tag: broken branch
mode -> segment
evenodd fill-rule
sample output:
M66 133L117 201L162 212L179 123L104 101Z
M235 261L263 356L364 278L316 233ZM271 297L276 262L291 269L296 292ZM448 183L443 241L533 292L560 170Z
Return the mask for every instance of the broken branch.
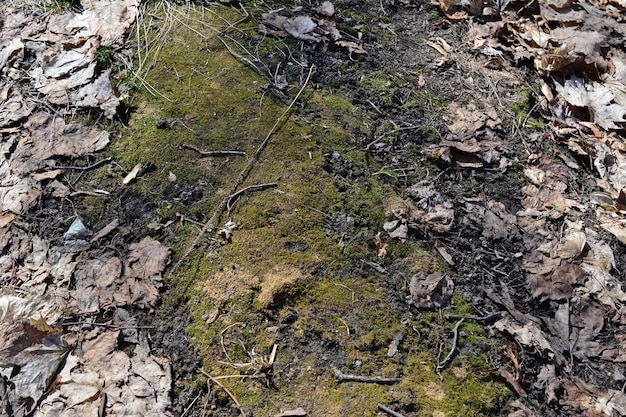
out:
M451 319L462 319L478 321L485 322L490 322L490 321L498 319L502 317L502 313L503 312L500 311L493 313L486 316L473 316L451 315L446 315L446 318Z
M453 330L453 339L451 348L447 356L441 362L437 364L436 369L438 373L443 369L452 358L457 347L458 337L458 329L465 319L466 318L461 318L456 324Z
M244 409L243 409L241 405L233 394L222 384L220 382L205 371L201 369L201 373L206 376L209 380L217 385L224 390L227 395L228 395L239 410L242 416L242 417L246 417L247 416Z
M227 205L227 211L230 211L232 208L232 203L236 201L242 195L248 192L253 191L263 190L269 188L276 187L279 185L276 183L262 183L264 184L259 184L248 186L230 195Z
M393 417L404 417L403 415L399 413L394 411L387 407L381 404L377 404L379 405L377 406L379 410Z
M336 382L340 383L345 382L350 382L373 383L389 385L398 383L402 380L398 378L368 377L342 373L339 369L333 367L333 374L335 378Z
M153 326L127 326L117 325L106 323L100 323L85 321L77 321L73 322L64 322L62 326L84 325L97 326L120 330L139 329L153 329Z
M178 148L181 150L185 149L192 150L198 153L201 157L218 156L243 155L244 156L247 154L243 151L229 150L203 151L193 146L185 144L180 144Z
M93 169L103 164L112 160L112 157L108 157L95 163L85 167L75 166L64 166L52 167L51 169L75 170L85 171Z

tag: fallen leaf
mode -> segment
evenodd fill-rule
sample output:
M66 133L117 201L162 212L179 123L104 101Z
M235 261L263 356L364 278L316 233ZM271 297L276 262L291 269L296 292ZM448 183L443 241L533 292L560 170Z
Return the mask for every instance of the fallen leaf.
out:
M414 305L419 308L440 308L449 300L452 295L454 285L452 280L443 274L437 272L426 275L421 271L412 277L409 286L410 295L407 298L409 304Z
M360 45L354 42L350 41L340 40L334 41L337 46L343 47L347 49L350 55L354 53L357 54L362 54L367 55L367 51Z
M584 232L580 231L575 231L570 233L564 238L560 241L557 247L557 256L558 256L564 259L570 259L577 258L582 252L585 247L586 243L586 236Z
M285 31L295 38L301 40L308 41L317 42L321 39L313 32L317 27L317 24L308 16L298 16L287 20L283 23L283 27Z
M136 179L138 175L143 169L144 165L140 163L135 165L131 171L126 175L122 182L122 183L126 185L129 184Z
M622 127L615 123L626 123L626 107L619 104L613 103L615 96L607 87L597 82L587 83L583 80L573 76L562 85L555 81L555 88L567 102L575 106L588 108L595 123L606 129L618 129Z
M287 410L280 413L274 415L274 417L302 417L307 415L306 411L301 407L291 410Z
M333 16L335 13L335 8L333 4L329 1L324 1L319 5L321 6L316 7L313 9L316 13L329 17Z

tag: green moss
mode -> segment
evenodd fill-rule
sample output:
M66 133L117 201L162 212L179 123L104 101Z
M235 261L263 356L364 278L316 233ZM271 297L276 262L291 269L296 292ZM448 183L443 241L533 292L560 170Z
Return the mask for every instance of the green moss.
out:
M534 103L534 96L530 88L517 92L515 101L511 104L511 110L514 114L517 121L520 125L523 124L523 127L528 127L535 130L539 130L543 129L543 123L538 119L530 115L532 114Z
M181 307L190 311L192 320L187 332L211 375L258 374L274 343L278 348L273 375L260 378L230 378L221 380L246 408L256 415L274 415L282 408L301 406L313 415L340 416L376 415L375 403L399 403L429 415L438 410L452 416L490 414L507 394L503 385L486 378L487 361L482 353L490 340L478 323L463 323L462 352L443 373L443 384L434 369L440 341L449 343L450 323L443 319L443 312L403 311L406 286L390 284L390 277L364 266L364 261L392 262L408 277L420 270L441 269L436 258L412 244L391 243L388 251L405 262L379 259L373 239L385 220L385 200L398 192L374 172L382 169L360 151L362 136L372 136L372 121L338 91L308 91L307 111L285 120L270 140L242 187L275 181L277 187L251 192L234 201L219 220L218 228L230 219L238 224L229 240L209 232L176 272L165 275L169 289L163 308L174 313ZM124 189L144 197L156 222L178 219L177 212L202 224L210 218L248 161L245 157L201 158L193 151L179 149L180 142L206 150L238 149L252 156L286 106L261 94L264 79L233 57L207 29L208 24L224 24L214 13L193 15L194 8L186 8L190 18L167 34L168 41L145 80L158 95L139 88L128 105L136 108L127 126L112 143L110 152L120 166L105 174L114 185L137 163L153 162L157 169ZM199 233L197 225L186 220L174 222L162 236L173 249L176 263ZM397 386L335 382L331 372L335 365L347 373L402 378ZM176 201L176 195L165 196L170 171L177 176L176 186L203 186L203 199L188 206ZM359 89L390 93L397 80L377 71L362 78ZM326 165L333 150L340 152L342 162L364 173L355 178L337 178ZM471 314L471 305L457 293L449 310L459 314ZM105 201L85 199L87 210L94 218L103 213ZM389 345L399 331L405 335L397 355L387 357ZM282 41L266 39L260 45L268 51L282 47ZM356 219L352 227L337 226L336 218L343 215ZM214 11L233 21L239 18L233 10L218 7ZM436 129L429 125L420 130L421 136L436 137ZM157 121L167 119L168 129L157 129ZM452 372L458 368L468 371L462 379ZM230 400L220 391L214 392L224 404ZM430 395L433 388L443 393L442 397ZM202 376L189 383L203 383Z

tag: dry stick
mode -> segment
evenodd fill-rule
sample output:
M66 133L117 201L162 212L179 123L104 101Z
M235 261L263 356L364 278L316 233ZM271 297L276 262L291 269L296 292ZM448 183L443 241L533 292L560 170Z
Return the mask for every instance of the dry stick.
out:
M457 347L458 337L458 329L465 319L466 318L461 318L456 324L453 330L453 340L451 348L447 356L441 362L437 364L436 369L438 373L445 367L452 357Z
M269 188L276 187L279 185L276 183L262 183L264 184L259 184L248 186L236 192L230 196L227 205L227 211L231 212L233 200L237 201L240 196L250 191L259 190L263 190Z
M451 315L444 316L448 319L464 319L477 321L488 322L496 319L501 318L503 313L500 311L498 311L485 316L473 316Z
M74 170L80 170L85 171L96 168L97 167L103 164L112 160L112 157L108 157L106 158L86 167L74 166L65 166L51 167L50 169L55 170L53 169Z
M334 367L333 372L335 378L338 383L347 382L375 383L389 385L399 383L402 379L394 378L370 377L347 374L343 374L339 369L335 368Z
M84 321L77 321L73 322L63 322L62 325L64 326L81 325L85 325L105 327L113 329L125 330L132 329L132 330L139 329L153 329L153 326L124 326L105 323L100 323Z
M378 404L378 409L383 412L393 417L404 417L403 415L390 409L387 407L381 404Z
M205 234L213 229L217 220L233 195L249 174L252 168L257 161L260 154L266 146L270 139L284 119L291 110L302 93L308 84L315 65L312 65L302 86L286 110L278 118L271 129L248 162L232 186L230 191L221 202L194 240L189 246L186 251L173 267L170 271L170 276L172 276L197 245Z
M188 413L199 398L201 394L201 391L192 401L187 407L181 415L180 417L183 417Z
M243 151L228 150L226 151L222 150L214 151L203 151L193 146L184 144L180 144L178 149L187 149L192 150L198 153L201 157L216 156L242 155L244 156L247 154Z
M213 377L205 371L201 369L201 373L207 377L211 381L217 385L225 391L226 393L231 399L237 407L241 413L242 417L247 417L247 416L244 410L236 398L226 387Z

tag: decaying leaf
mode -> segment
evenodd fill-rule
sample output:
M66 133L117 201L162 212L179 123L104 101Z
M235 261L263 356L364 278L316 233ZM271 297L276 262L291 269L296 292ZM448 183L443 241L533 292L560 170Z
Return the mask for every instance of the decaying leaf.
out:
M564 259L568 259L577 258L582 252L585 247L586 243L586 234L581 231L574 231L562 239L559 243L557 247L557 256Z
M82 346L83 355L70 354L61 370L54 390L42 401L35 416L41 417L50 415L61 410L70 415L98 415L102 413L111 415L171 416L167 410L170 404L168 392L171 381L171 377L168 360L151 357L146 336L141 337L135 348L132 358L118 349L119 331L105 331L90 335Z
M352 41L338 40L334 43L339 46L347 49L349 54L360 54L367 55L367 51L360 45L357 43Z
M622 128L615 123L622 123L626 122L626 107L614 102L615 96L608 87L596 82L588 83L577 77L570 78L562 85L555 81L555 88L567 102L574 106L583 107L588 108L595 123L606 129L617 129Z
M365 54L367 53L362 46L355 42L342 39L341 33L337 28L335 23L329 19L317 18L307 15L286 16L284 13L289 13L285 8L278 10L262 14L262 19L258 27L259 33L281 37L286 37L290 36L296 39L309 42L329 41L340 47L347 49L350 55L355 54ZM332 17L335 13L335 9L332 3L328 1L324 1L320 6L313 9L318 15L328 18Z
M448 277L438 272L431 273L427 277L422 270L411 278L409 288L410 294L407 298L408 303L419 308L426 308L428 309L441 307L451 298L454 287L453 281Z
M298 16L293 18L287 19L283 24L283 29L293 37L300 40L316 42L320 40L319 36L316 35L313 31L317 28L317 24L308 16Z
M335 13L335 8L332 2L328 1L324 1L318 6L313 9L316 13L329 17L333 16Z
M495 323L494 326L499 330L513 336L517 342L521 345L530 349L540 356L547 357L551 356L554 352L552 347L546 336L537 323L530 321L525 324L520 324L507 315Z
M566 263L559 266L549 273L545 275L537 274L529 274L527 277L527 285L533 296L538 298L542 301L547 299L556 300L566 299L572 296L575 287L584 285L586 275L584 270L579 266L575 264Z

